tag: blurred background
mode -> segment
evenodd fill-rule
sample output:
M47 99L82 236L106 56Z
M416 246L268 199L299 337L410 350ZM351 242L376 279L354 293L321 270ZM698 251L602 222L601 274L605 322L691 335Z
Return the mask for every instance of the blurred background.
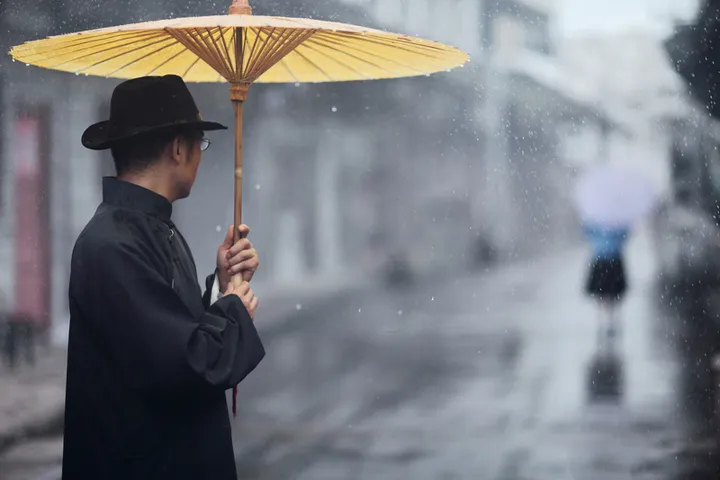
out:
M256 15L298 16L351 23L424 37L457 46L473 57L463 68L429 77L340 84L252 85L245 111L244 217L262 262L254 287L262 303L256 320L269 356L241 387L235 435L239 477L263 479L719 479L716 440L714 357L720 338L720 218L720 131L712 114L679 74L678 59L692 52L701 1L688 0L251 0ZM84 150L79 140L85 127L108 116L110 95L118 81L46 71L0 58L0 339L5 361L0 373L0 479L60 478L69 260L74 241L101 201L101 177L115 174L109 153ZM582 291L590 256L571 197L576 178L590 167L607 163L631 166L648 176L663 201L652 217L635 228L627 248L630 289L622 311L623 389L609 402L597 402L587 391L588 363L593 355L597 312ZM0 50L47 35L162 18L226 13L229 1L194 1L1 0L0 5ZM233 137L215 133L191 197L176 204L174 219L189 241L202 277L214 269L215 251L232 219ZM233 124L227 84L189 85L205 117Z

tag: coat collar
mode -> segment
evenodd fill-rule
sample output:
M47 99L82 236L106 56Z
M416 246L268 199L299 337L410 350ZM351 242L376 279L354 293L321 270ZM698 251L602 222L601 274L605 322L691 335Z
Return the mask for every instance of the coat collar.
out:
M119 180L114 177L105 177L103 180L103 201L108 204L119 207L137 211L156 217L165 222L170 222L172 211L172 204L168 199L152 191L140 186L127 182Z

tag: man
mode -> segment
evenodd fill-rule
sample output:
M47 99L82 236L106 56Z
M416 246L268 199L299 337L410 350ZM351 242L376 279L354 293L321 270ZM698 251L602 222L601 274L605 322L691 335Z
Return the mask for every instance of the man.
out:
M93 150L111 149L118 177L103 179L103 201L77 241L72 255L69 293L70 311L63 473L64 480L236 479L236 472L225 392L243 380L259 363L266 353L252 321L258 302L248 284L258 265L257 254L247 239L247 226L239 227L243 238L233 246L232 226L218 252L217 273L208 277L204 296L198 284L195 262L183 237L171 220L172 202L189 196L207 142L202 132L227 128L219 124L202 121L190 92L178 76L140 78L120 84L112 95L110 120L89 127L81 138L84 146ZM231 275L242 275L243 283L234 288Z

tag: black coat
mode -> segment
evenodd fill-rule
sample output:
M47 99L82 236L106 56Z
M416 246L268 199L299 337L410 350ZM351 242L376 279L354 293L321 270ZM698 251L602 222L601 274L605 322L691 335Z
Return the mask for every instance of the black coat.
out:
M195 264L187 244L170 219L173 208L168 200L146 189L108 177L103 182L103 202L78 239L72 255L69 295L70 311L63 472L64 480L236 479L236 473L226 392L245 378L265 356L263 345L245 307L236 296L223 297L210 306L210 289L215 276L208 277L204 296L199 288Z

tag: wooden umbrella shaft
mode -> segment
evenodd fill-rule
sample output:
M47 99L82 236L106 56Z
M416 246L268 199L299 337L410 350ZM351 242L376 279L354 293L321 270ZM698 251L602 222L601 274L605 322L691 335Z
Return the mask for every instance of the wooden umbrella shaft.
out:
M234 243L241 239L237 227L242 224L242 176L243 158L242 154L243 138L243 105L248 93L249 84L237 83L231 83L231 98L235 115L235 166L234 170L235 174L234 205ZM243 281L241 275L235 275L232 280L234 285L237 286Z

